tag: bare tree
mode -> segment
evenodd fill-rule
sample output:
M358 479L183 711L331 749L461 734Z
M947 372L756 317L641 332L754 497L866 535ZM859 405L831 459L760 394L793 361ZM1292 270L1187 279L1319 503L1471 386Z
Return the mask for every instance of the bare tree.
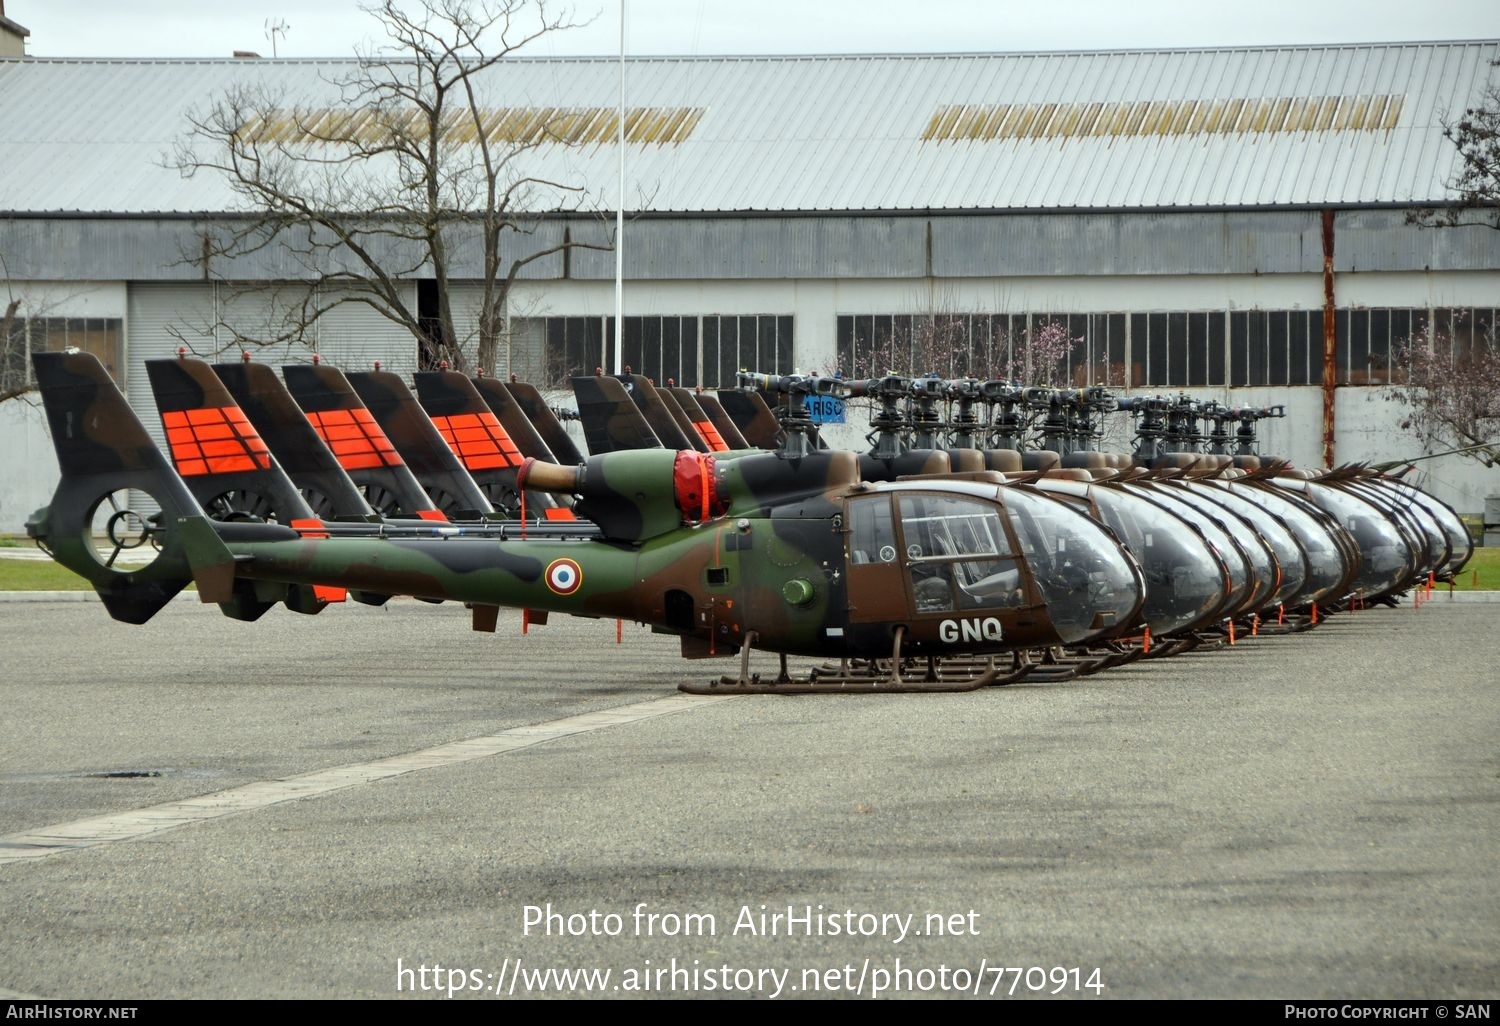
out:
M78 310L86 304L86 299L95 289L87 284L61 290L56 285L44 287L28 283L24 275L15 276L6 252L0 252L0 403L27 397L35 388L31 358L31 352L75 346L95 354L113 375L119 371L120 322L111 318L79 316Z
M1409 407L1400 427L1417 435L1430 450L1447 448L1492 467L1500 462L1500 341L1495 324L1468 329L1458 311L1452 312L1449 332L1430 325L1392 348L1392 382L1399 387L1387 396ZM1449 228L1476 226L1500 230L1500 83L1492 78L1485 86L1479 102L1455 118L1442 118L1443 135L1458 149L1459 167L1445 184L1453 195L1452 204L1441 209L1411 211L1407 223ZM1500 61L1491 61L1491 68L1500 68Z
M1442 118L1443 135L1458 149L1459 168L1445 183L1454 197L1452 204L1441 209L1415 211L1408 215L1407 222L1439 227L1480 226L1500 230L1500 82L1492 81L1487 84L1477 105L1466 108L1458 118ZM1500 67L1500 62L1492 62L1492 67Z
M1408 407L1400 427L1415 433L1430 450L1450 449L1492 467L1500 463L1500 344L1494 325L1485 330L1474 330L1472 340L1454 338L1449 332L1425 329L1397 345L1395 357L1397 387L1388 397Z
M573 110L491 107L482 88L486 74L521 48L548 34L578 25L570 9L557 9L544 0L387 0L363 9L378 20L388 41L328 83L335 102L316 104L261 85L238 85L191 119L191 128L167 162L185 175L221 174L250 214L203 235L201 252L186 256L215 278L233 260L268 250L291 264L287 276L306 285L274 338L234 337L234 343L297 342L318 318L344 303L364 304L410 331L419 341L419 365L493 370L506 333L507 299L525 266L571 247L609 249L609 242L574 242L565 230L560 241L539 245L522 242L549 215L582 209L586 199L580 186L530 174L526 156L541 147L566 144ZM479 298L473 310L455 309L455 283L477 284ZM416 299L415 278L431 282L431 307Z
M3 314L0 318L0 344L4 344L3 355L0 359L0 402L15 398L29 390L30 386L27 368L26 341L22 326L17 314L21 306L21 298L11 295L6 297Z
M5 305L0 319L0 376L0 403L22 396L32 388L28 350L29 345L24 321L20 315L26 302L24 295L18 293L4 254L0 252L0 281L3 281L4 292L0 299Z

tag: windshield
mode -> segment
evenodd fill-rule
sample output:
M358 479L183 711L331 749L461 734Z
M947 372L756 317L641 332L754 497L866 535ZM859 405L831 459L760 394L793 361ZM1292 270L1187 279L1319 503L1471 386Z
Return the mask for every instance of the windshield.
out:
M1453 509L1426 493L1399 480L1382 478L1379 483L1395 492L1407 501L1422 508L1435 519L1447 538L1451 554L1443 570L1450 571L1458 569L1471 557L1473 547L1472 540L1463 522Z
M1371 502L1407 529L1409 545L1416 550L1417 560L1424 578L1429 571L1435 571L1448 563L1452 550L1440 524L1425 508L1409 502L1393 491L1380 487L1372 481L1356 481L1345 485L1346 489Z
M1307 581L1303 591L1287 601L1297 604L1326 601L1333 596L1347 571L1347 565L1338 545L1316 517L1296 501L1270 489L1231 482L1228 486L1232 493L1279 515L1295 537L1306 557Z
M1095 487L1092 493L1105 523L1112 529L1139 562L1146 581L1146 602L1143 612L1154 635L1163 636L1185 628L1208 615L1223 599L1225 591L1224 571L1203 537L1174 515L1139 496L1114 487Z
M1221 616L1236 614L1252 592L1249 560L1230 535L1214 519L1192 505L1156 486L1144 484L1126 485L1138 489L1151 499L1165 506L1178 516L1197 526L1222 560L1228 572L1229 589L1226 603L1218 610Z
M1354 591L1362 597L1372 597L1389 591L1412 572L1414 560L1397 527L1379 510L1364 500L1343 490L1319 485L1313 482L1292 480L1288 484L1304 486L1302 493L1317 506L1330 514L1353 535L1363 558L1363 564L1353 583Z
M1280 574L1279 585L1267 600L1267 604L1282 604L1292 600L1304 588L1307 577L1307 562L1300 547L1286 525L1264 508L1241 498L1229 491L1224 482L1205 482L1188 482L1186 487L1202 494L1209 500L1227 507L1249 523L1274 553Z
M1263 608L1270 600L1278 584L1278 567L1274 552L1252 524L1236 512L1214 502L1202 492L1189 487L1183 482L1178 481L1161 484L1163 490L1199 510L1226 531L1240 548L1248 562L1250 573L1250 589L1245 605L1237 611L1242 614Z
M1142 588L1132 563L1121 548L1094 520L1055 500L1015 488L1002 488L1001 495L1022 554L1032 570L1054 626L1064 644L1077 644L1103 633L1123 622L1142 602Z

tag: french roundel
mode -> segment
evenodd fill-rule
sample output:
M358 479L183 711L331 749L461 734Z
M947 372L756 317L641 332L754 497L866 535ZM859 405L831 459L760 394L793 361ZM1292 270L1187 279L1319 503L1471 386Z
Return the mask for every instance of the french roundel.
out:
M569 559L557 559L547 566L546 573L546 583L550 590L559 595L570 595L578 590L582 582L582 572L577 563Z

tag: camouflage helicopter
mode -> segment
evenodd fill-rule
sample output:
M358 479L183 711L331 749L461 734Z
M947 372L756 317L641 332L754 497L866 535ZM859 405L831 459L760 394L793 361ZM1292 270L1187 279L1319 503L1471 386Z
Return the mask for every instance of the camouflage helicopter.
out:
M686 658L740 654L740 673L722 686L742 690L961 690L1017 679L1030 671L1024 652L1101 639L1136 621L1146 596L1140 567L1099 523L1050 498L1009 488L993 473L866 484L853 453L814 449L791 459L768 453L703 453L695 449L619 451L590 457L574 467L528 460L516 472L516 489L573 497L576 512L596 533L549 534L517 525L437 521L213 520L144 429L96 358L76 352L35 355L35 368L63 475L52 502L28 521L28 532L62 564L91 581L112 617L143 624L191 580L202 601L233 605L249 593L262 605L294 589L452 600L472 607L474 629L494 630L498 606L524 608L539 623L550 613L634 620L679 637ZM801 681L770 684L748 674L750 650L791 654L840 659L840 664ZM146 517L114 502L122 488L145 492L161 511ZM142 568L115 561L121 549L150 543L158 554ZM93 541L96 524L115 550L103 557Z
M1255 633L1263 618L1275 618L1271 631L1307 629L1330 611L1378 601L1389 603L1421 581L1451 576L1472 551L1465 530L1453 510L1397 480L1354 466L1309 475L1256 455L1256 422L1284 415L1284 407L1231 409L1180 395L1117 400L1106 389L1024 388L1007 382L890 377L865 381L740 373L740 390L718 393L750 435L781 451L806 451L816 431L800 410L809 395L873 398L871 451L860 455L861 476L870 481L983 467L1004 471L1010 481L1072 503L1107 525L1141 563L1149 584L1141 649L1149 649L1151 636L1175 640L1152 651L1157 655L1208 642L1233 641L1235 624ZM628 375L613 379L598 375L573 381L591 444L613 449L658 444L649 415L657 400L648 381ZM1136 452L1129 456L1098 453L1099 414L1126 410L1138 419ZM770 415L760 394L779 393L776 434L749 430L753 419ZM1078 668L1106 665L1085 651L1072 657ZM1021 452L1032 429L1042 449ZM987 419L974 413L980 403L991 408Z

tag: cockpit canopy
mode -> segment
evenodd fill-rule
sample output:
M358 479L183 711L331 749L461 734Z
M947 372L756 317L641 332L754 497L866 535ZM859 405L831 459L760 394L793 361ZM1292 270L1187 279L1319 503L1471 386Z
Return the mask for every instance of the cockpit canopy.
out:
M1074 644L1104 633L1136 612L1144 595L1138 572L1128 555L1095 522L1061 503L1012 488L988 488L986 495L915 489L907 487L849 498L847 512L850 570L870 563L900 567L905 603L903 618L949 617L1044 609L1061 643Z

